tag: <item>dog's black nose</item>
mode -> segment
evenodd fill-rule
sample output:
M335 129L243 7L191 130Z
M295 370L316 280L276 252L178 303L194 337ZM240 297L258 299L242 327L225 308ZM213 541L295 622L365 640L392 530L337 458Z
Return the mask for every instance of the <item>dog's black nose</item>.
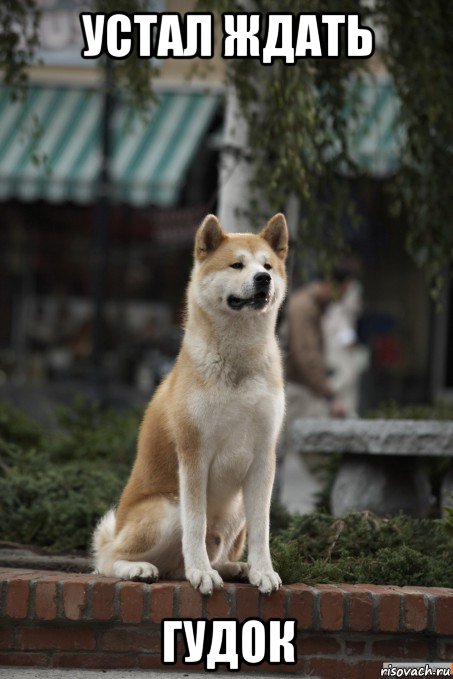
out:
M258 288L265 288L269 286L270 285L271 277L267 272L262 272L255 274L254 278L255 286Z

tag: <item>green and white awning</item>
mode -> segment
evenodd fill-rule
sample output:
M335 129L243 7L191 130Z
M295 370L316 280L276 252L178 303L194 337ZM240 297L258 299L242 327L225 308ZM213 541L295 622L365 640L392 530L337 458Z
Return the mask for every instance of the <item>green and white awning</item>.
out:
M368 75L364 74L352 80L350 94L350 104L347 108L356 110L357 116L350 119L348 144L350 153L359 170L373 177L381 178L391 175L398 170L404 133L398 121L399 109L399 103L394 86L387 74L377 75Z
M101 161L101 132L102 98L99 92L90 89L32 86L23 100L12 102L8 88L0 88L0 201L12 198L27 201L41 199L53 202L91 203L97 199L99 190L98 180ZM220 103L218 94L168 92L162 94L146 120L121 103L116 106L113 119L112 196L114 200L138 206L153 204L168 206L177 202L184 184L187 171ZM402 130L397 126L398 102L393 86L387 77L361 77L353 82L351 88L351 104L358 103L359 117L351 120L349 135L349 150L360 171L375 177L389 176L398 169L402 137Z
M101 162L101 131L102 97L98 91L65 87L46 87L32 86L23 100L12 102L8 88L0 88L0 201L12 198L27 201L41 199L54 202L90 203L98 198L98 179ZM139 206L152 203L163 206L175 205L184 185L186 173L220 103L220 98L217 94L169 92L162 94L146 120L121 103L116 106L113 119L113 151L111 168L114 200Z

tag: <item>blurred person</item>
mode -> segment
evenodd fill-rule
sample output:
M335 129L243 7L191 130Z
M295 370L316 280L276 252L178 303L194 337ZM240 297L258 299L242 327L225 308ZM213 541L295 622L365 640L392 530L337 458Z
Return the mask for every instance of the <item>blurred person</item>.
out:
M287 426L298 418L346 417L347 408L337 395L329 379L327 370L323 326L323 317L329 306L334 300L342 297L351 278L350 272L345 269L336 269L329 280L318 279L298 289L290 296L287 309Z
M328 308L323 319L323 327L327 368L329 375L329 383L337 399L345 406L347 417L356 417L358 413L359 387L361 375L367 367L368 359L368 350L358 342L357 323L363 308L362 291L362 284L356 279L351 279L347 283L344 293L340 299L332 303Z
M300 418L316 418L343 417L347 416L347 409L335 392L329 380L327 369L323 325L323 317L329 306L334 300L342 297L352 274L347 269L339 269L334 271L330 280L318 279L295 290L289 297L286 313L286 345L287 349L286 372L287 377L286 392L286 412L285 425L280 442L277 459L277 467L274 496L293 512L303 513L313 510L316 494L320 491L319 483L305 461L291 443L290 434L293 422Z

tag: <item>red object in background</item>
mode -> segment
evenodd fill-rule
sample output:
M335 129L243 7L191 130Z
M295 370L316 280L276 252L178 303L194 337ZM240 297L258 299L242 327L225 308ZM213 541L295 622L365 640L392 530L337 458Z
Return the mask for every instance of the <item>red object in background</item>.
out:
M376 337L373 342L373 352L378 366L387 369L392 369L401 368L404 364L404 354L401 341L393 335L387 334Z

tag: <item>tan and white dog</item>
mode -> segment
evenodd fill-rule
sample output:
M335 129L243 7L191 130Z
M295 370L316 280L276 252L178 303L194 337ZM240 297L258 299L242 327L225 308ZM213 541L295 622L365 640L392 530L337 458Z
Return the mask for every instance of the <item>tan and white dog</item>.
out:
M222 578L246 577L265 594L281 586L280 576L273 570L269 548L269 512L275 465L275 449L284 414L284 395L281 359L275 333L277 314L286 292L285 260L288 248L288 232L284 215L276 214L259 234L225 234L215 216L208 215L196 233L193 271L187 293L187 308L184 339L175 366L157 390L146 411L140 430L136 460L117 509L107 513L98 524L93 540L96 569L101 574L128 579L186 578L205 595L222 586ZM245 545L246 527L248 535L248 565L239 561Z

